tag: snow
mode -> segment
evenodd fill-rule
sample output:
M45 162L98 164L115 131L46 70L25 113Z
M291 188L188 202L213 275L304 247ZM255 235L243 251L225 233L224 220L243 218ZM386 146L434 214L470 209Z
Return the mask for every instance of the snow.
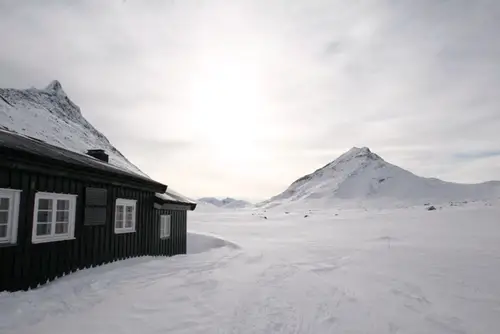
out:
M195 254L204 252L208 250L223 247L229 247L237 249L240 247L238 245L222 238L223 237L218 236L208 233L203 233L189 232L187 238L187 254Z
M196 202L181 194L168 187L166 192L164 193L158 193L154 194L159 198L164 200L180 202L187 203L196 204Z
M333 206L381 207L410 206L427 202L444 203L451 201L470 201L500 198L500 182L493 181L479 184L460 184L442 181L434 178L423 178L385 161L379 156L365 147L359 148L354 147L332 162L310 174L300 178L282 193L258 205L259 207L290 206L303 205L320 207Z
M103 149L109 156L109 163L119 168L145 176L139 169L130 162L109 142L107 138L90 124L83 116L79 107L70 100L57 80L53 80L45 89L38 89L32 88L24 90L12 89L0 89L0 128L15 132L35 138L56 146L80 153L86 153L88 149Z
M213 204L200 201L197 203L196 210L198 212L204 212L206 213L211 212L213 213L218 212L224 209L214 205ZM188 225L190 223L189 221Z
M11 333L205 333L436 333L443 334L467 333L495 334L500 326L500 223L500 202L491 201L441 206L435 211L427 211L424 206L396 209L367 210L353 209L292 210L286 212L280 208L265 210L219 210L215 212L189 212L189 224L190 254L166 258L142 257L80 271L32 291L0 294L0 333Z

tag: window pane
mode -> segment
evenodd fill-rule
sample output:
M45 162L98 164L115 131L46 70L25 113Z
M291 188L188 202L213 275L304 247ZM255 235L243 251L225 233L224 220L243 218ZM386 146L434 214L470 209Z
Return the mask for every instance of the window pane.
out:
M69 212L67 211L57 211L56 214L56 222L69 222Z
M57 210L69 210L70 202L69 200L57 200Z
M123 220L116 220L115 223L115 228L119 229L122 228L123 228Z
M170 216L168 215L162 215L161 218L162 238L168 238L170 235Z
M51 225L49 224L37 224L37 229L36 233L38 236L49 235L50 235L51 231Z
M0 211L0 224L7 224L8 222L8 211Z
M38 211L37 216L37 222L42 223L51 222L51 218L52 212L50 211Z
M123 220L124 218L124 207L122 206L116 206L115 220Z
M0 198L0 210L8 210L9 208L9 198Z
M7 225L0 225L0 238L6 238L7 236Z
M52 200L50 199L39 199L39 205L38 209L41 210L52 210Z
M133 223L134 207L132 206L126 206L125 226L127 228L131 228L133 227Z
M55 229L55 233L58 234L66 234L68 233L69 223L56 223Z

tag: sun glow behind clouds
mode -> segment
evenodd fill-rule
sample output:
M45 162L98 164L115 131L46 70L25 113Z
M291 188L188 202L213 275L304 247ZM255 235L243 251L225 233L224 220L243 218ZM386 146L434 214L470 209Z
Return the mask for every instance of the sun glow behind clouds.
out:
M208 142L218 144L222 141L227 141L228 137L240 141L248 141L256 136L255 128L261 102L263 97L259 89L259 78L253 65L239 60L227 57L223 58L209 58L203 61L201 68L197 73L191 88L191 108L196 117L198 129Z
M266 49L263 45L263 38L256 36L256 32L248 32L248 26L233 23L230 31L211 25L212 31L202 31L197 47L196 58L190 71L188 82L188 106L189 122L192 127L196 140L213 153L211 158L222 166L235 168L246 169L257 163L256 159L262 148L258 146L265 141L266 134L270 132L269 123L272 111L266 93L266 70L265 55Z

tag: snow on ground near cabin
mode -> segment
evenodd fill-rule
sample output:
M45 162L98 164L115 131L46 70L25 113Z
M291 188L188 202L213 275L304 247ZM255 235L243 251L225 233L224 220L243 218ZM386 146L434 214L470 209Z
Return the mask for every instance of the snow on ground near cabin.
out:
M343 210L292 212L286 214L279 210L264 212L226 210L216 213L193 213L189 215L190 229L201 232L193 237L200 239L189 247L193 254L164 258L137 258L78 272L34 291L0 294L0 333L145 333L451 333L497 333L500 325L500 204L473 203L462 207L445 207L441 210L427 211L422 207L388 211L365 211ZM218 247L201 253L191 246L203 243L208 247ZM215 235L228 241L211 239Z

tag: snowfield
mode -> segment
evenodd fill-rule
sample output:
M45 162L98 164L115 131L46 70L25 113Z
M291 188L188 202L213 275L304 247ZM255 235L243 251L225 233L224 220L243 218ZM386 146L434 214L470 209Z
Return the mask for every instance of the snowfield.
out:
M192 213L189 218L189 229L200 233L190 235L189 249L191 254L167 258L145 257L118 262L72 274L33 291L0 294L0 333L107 333L416 333L464 333L477 334L498 333L500 325L500 203L479 202L460 206L448 206L436 211L427 211L422 207L394 210L361 210L281 211L222 210L218 212Z

